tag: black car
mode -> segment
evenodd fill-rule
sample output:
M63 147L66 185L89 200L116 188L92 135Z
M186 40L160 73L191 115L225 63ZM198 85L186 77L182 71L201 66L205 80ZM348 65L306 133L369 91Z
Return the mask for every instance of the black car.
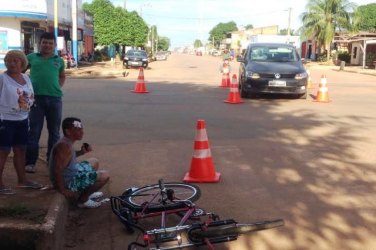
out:
M146 69L148 66L148 57L146 51L142 50L133 50L133 49L127 51L123 59L123 64L126 68L133 67L142 67Z
M240 62L239 81L239 86L241 97L246 97L250 95L266 93L277 94L292 94L300 98L307 98L307 78L308 76L301 60L294 46L288 44L266 43L251 43L247 48L244 54L236 60Z

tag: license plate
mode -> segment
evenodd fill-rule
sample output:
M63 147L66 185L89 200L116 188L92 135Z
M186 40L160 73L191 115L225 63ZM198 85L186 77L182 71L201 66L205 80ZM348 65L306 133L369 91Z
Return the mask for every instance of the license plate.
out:
M139 65L141 63L137 62L130 62L131 65Z
M270 86L277 87L286 87L286 81L276 80L271 80L273 81L269 81L268 85Z

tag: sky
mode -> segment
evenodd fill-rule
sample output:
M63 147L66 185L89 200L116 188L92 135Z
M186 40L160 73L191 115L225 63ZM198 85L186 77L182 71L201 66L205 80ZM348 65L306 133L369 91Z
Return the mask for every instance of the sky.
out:
M301 26L300 17L305 10L308 0L202 0L111 0L114 6L126 7L127 11L137 11L149 26L156 25L159 36L164 36L169 38L171 42L171 48L190 45L198 38L205 43L209 36L209 31L218 24L233 21L237 24L238 29L251 23L255 28L276 25L278 25L280 30L288 28L289 20L289 8L291 8L290 28L295 31ZM349 0L359 6L376 2L376 0ZM91 0L84 0L83 2L91 2Z

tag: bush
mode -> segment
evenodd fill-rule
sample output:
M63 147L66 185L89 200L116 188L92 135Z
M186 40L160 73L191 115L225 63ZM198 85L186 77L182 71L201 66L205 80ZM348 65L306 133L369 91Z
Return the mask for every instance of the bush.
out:
M345 63L350 63L351 58L351 54L350 56L349 52L345 51L339 51L337 54L337 56L338 60L343 61L347 62Z
M110 58L108 56L105 48L101 48L103 49L96 49L94 52L94 60L98 62L103 61L108 61Z
M317 58L317 61L322 62L326 62L327 60L327 55L324 51L324 53L319 54Z

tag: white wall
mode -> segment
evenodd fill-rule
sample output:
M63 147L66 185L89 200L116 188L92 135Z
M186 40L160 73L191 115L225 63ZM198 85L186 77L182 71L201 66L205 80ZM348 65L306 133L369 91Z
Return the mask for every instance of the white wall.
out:
M4 30L7 31L8 43L8 47L21 47L21 43L20 24L20 20L12 18L2 18L1 21L1 25L0 30Z
M0 9L0 10L4 10L12 12L22 12L37 13L46 14L47 10L47 6L46 5L48 0L26 0L28 1L22 0L1 0Z

